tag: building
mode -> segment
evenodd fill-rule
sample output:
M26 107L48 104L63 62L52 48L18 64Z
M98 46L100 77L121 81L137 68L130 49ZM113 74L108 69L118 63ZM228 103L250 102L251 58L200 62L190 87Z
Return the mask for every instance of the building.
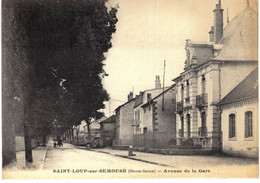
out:
M146 129L143 134L139 133L134 135L134 147L144 148L146 151L152 148L158 149L159 148L169 148L169 145L176 145L176 120L175 115L176 105L175 98L176 94L176 90L175 85L173 85L158 95L153 98L149 99L147 102L140 106L143 112L142 116L143 116L142 124Z
M115 140L113 144L114 145L120 146L125 145L132 145L133 143L133 134L134 114L134 109L135 99L133 98L133 94L131 91L130 94L128 96L128 101L115 109L116 113L115 135Z
M176 84L176 106L177 104L176 117L177 143L180 144L188 139L194 144L208 149L219 149L222 145L221 118L221 114L217 107L219 102L248 75L258 66L258 46L257 13L251 9L248 2L247 7L229 22L223 30L223 10L221 6L221 0L220 0L214 11L214 25L209 33L210 42L206 43L192 42L190 39L186 40L186 58L184 70L178 77L173 80Z
M90 130L91 138L92 136L91 142L92 140L93 147L100 147L101 143L101 139L100 122L101 122L107 119L106 115L105 117L104 115L103 117L99 119L95 119L92 121L91 121L89 126ZM89 133L88 130L87 125L84 126L85 139L87 140L88 134Z
M222 112L221 115L222 140L222 151L226 154L238 156L249 157L257 158L259 153L258 146L258 138L259 140L258 131L259 128L258 123L258 76L257 69L256 69L251 73L230 92L219 102L219 106Z
M134 112L134 134L141 134L151 132L153 132L153 128L152 123L147 122L147 119L144 119L144 114L145 114L146 108L144 109L142 106L158 95L164 91L162 90L167 90L169 87L162 88L161 85L159 76L156 76L155 84L155 88L153 89L146 90L142 92L140 92L140 94L135 97ZM147 115L146 114L145 117L147 117Z
M101 141L101 142L100 146L102 147L111 146L113 145L113 141L115 138L115 127L116 119L116 115L113 115L108 118L100 122Z
M151 99L140 107L143 109L143 126L147 127L147 131L150 132L171 133L175 138L176 126L175 113L172 111L175 111L176 105L175 98L176 94L175 89L175 85L173 85L158 95Z
M86 137L84 129L85 125L86 127L86 123L85 121L81 121L81 124L73 127L73 136L74 142L72 142L78 145L86 145Z

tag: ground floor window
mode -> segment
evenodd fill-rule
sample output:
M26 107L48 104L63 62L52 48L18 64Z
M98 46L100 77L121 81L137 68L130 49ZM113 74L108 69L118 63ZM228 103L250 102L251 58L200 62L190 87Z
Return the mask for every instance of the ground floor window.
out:
M253 126L252 117L252 113L251 111L247 111L245 114L245 138L252 137L253 137Z
M235 114L230 114L229 117L229 138L232 138L236 136L236 132L235 119Z

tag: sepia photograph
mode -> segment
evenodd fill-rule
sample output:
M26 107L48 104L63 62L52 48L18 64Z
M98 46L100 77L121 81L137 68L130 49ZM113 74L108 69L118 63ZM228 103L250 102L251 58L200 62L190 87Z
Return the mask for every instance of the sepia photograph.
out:
M258 75L258 0L1 0L1 35L2 129L2 180L20 180L123 179L189 179L242 178L259 179L259 122Z

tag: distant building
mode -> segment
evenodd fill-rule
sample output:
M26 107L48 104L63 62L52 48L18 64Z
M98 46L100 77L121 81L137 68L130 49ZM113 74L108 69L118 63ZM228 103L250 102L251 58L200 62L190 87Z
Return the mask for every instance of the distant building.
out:
M113 141L115 138L115 127L116 119L116 115L113 115L108 118L100 122L101 141L101 142L100 146L102 147L111 146L113 145Z
M133 133L134 115L134 111L133 106L134 108L135 99L133 98L133 94L131 91L130 94L128 96L128 101L115 109L116 113L115 135L115 140L113 144L114 145L132 145L133 143Z
M155 88L153 89L146 90L142 92L140 92L140 94L135 97L134 110L134 132L132 133L137 134L141 134L154 131L153 130L153 128L150 123L146 123L144 117L144 108L140 107L144 104L151 101L153 98L163 92L163 88L161 88L160 80L159 76L156 76L155 84ZM166 87L164 89L166 90L170 87Z
M106 115L105 117L104 115L103 117L99 119L95 119L92 121L91 121L89 126L90 128L90 133L92 138L92 142L94 147L99 147L101 144L101 139L100 122L101 122L107 119ZM84 126L85 139L87 139L89 131L88 133L88 130L87 125Z
M86 122L85 121L81 121L81 124L80 125L74 126L73 131L73 138L75 142L74 143L78 145L84 145L86 144L86 140L84 131L84 127L86 124Z
M218 103L222 112L221 115L221 126L223 135L222 136L222 149L224 153L232 155L247 157L252 157L257 158L259 153L258 146L258 141L259 137L258 132L259 127L258 124L258 86L258 70L256 69L251 73L230 92Z
M223 30L223 11L220 0L214 11L214 25L209 33L210 41L209 43L192 42L191 40L186 40L186 46L185 48L187 57L184 70L179 76L173 80L176 84L176 95L177 113L176 117L177 143L192 139L193 143L208 149L220 149L222 146L222 140L221 121L221 114L218 110L218 103L250 73L258 66L258 44L257 13L248 6L228 23Z

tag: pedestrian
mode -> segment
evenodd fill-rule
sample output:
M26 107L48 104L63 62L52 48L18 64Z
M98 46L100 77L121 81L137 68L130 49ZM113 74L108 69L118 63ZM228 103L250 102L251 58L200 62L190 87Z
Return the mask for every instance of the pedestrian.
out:
M55 139L54 141L54 148L56 148L56 144L57 146Z

